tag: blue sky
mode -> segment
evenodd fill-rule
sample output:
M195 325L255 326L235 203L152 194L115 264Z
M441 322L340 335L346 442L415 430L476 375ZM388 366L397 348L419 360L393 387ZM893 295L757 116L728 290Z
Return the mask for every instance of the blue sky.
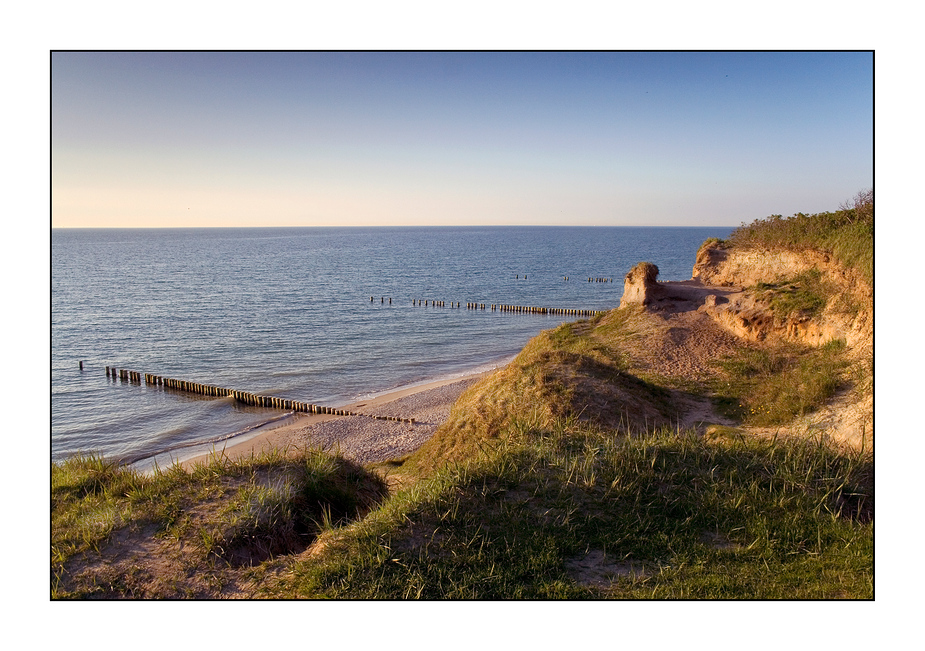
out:
M59 52L52 55L52 226L57 227L284 226L355 226L480 224L651 225L735 225L775 213L813 212L831 209L873 183L873 55L861 52L483 53L127 53Z

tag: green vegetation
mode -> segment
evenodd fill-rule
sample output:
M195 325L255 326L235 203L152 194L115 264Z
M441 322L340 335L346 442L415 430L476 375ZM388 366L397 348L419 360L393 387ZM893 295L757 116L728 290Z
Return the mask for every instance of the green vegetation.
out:
M785 318L793 316L812 317L819 314L833 294L833 290L818 270L810 269L793 278L773 283L760 282L753 290L756 297L768 301L776 315Z
M173 469L146 479L90 458L55 465L53 567L54 597L211 597L245 585L244 596L263 598L428 598L504 599L529 598L825 598L872 598L872 469L869 455L844 455L818 442L752 440L734 433L709 437L669 430L623 438L573 422L561 421L549 430L523 422L508 436L484 447L476 457L450 466L397 492L360 520L330 518L303 496L301 521L310 538L293 549L278 548L272 556L261 554L293 529L295 483L267 490L267 478L299 471L306 464L278 459L257 464L208 466L190 474ZM139 543L138 552L163 558L156 571L142 563L100 564L91 572L70 576L78 550L99 549L148 526L157 530ZM234 540L252 551L248 563L234 562ZM338 481L317 477L327 501ZM298 554L318 533L318 555ZM176 560L160 547L186 552ZM66 511L72 514L68 527L61 520ZM332 493L344 498L343 485Z
M785 218L780 215L773 215L765 219L757 220L734 231L724 246L748 247L757 246L768 248L780 247L795 250L816 250L831 253L835 259L846 268L855 270L868 285L873 286L873 250L872 243L874 224L873 192L869 190L859 193L849 202L836 211L806 215L801 213Z
M795 418L809 413L823 406L838 390L847 384L846 371L849 365L844 355L845 345L844 340L833 340L817 348L792 344L772 347L743 349L736 355L722 361L719 365L723 373L717 376L714 386L717 404L727 416L741 420L743 424L759 426L788 425Z
M720 407L727 416L741 419L744 424L759 426L783 426L804 415L820 408L842 388L852 385L859 396L872 389L872 360L869 354L849 356L844 340L833 340L818 348L793 344L766 344L759 348L742 349L722 362L712 387ZM801 213L786 218L776 215L739 227L722 246L726 248L739 247L785 248L798 251L806 249L830 253L836 261L873 287L873 191L862 191L837 211L808 215ZM754 296L769 305L776 319L817 317L826 309L857 315L864 300L848 291L841 291L817 269L810 269L791 278L772 282L761 282L751 289Z
M387 493L382 479L345 460L317 451L306 451L290 458L277 454L236 462L221 458L195 467L190 473L177 465L147 477L95 457L76 457L52 466L52 596L58 598L211 596L229 580L227 575L235 568L250 567L278 555L302 551L325 526L331 529L363 514ZM101 562L102 556L132 556L132 560L113 565ZM196 580L192 579L191 567L196 569Z
M455 403L447 423L409 459L408 466L421 474L435 470L445 463L471 457L487 443L521 429L525 420L541 427L549 427L561 418L573 416L582 421L621 431L640 431L674 422L676 417L669 391L628 371L630 362L619 344L645 338L633 329L636 312L619 310L584 321L564 324L535 336L510 364L470 388Z
M522 428L518 434L484 449L479 457L447 468L401 492L367 518L332 536L322 560L297 563L268 589L267 596L322 596L332 598L508 599L513 598L872 598L872 471L869 457L842 455L817 442L750 440L740 436L704 438L691 433L666 430L625 438L564 421L549 429Z
M709 246L714 245L720 248L726 248L727 241L720 238L714 237L710 237L703 242L698 249L698 254L703 249Z

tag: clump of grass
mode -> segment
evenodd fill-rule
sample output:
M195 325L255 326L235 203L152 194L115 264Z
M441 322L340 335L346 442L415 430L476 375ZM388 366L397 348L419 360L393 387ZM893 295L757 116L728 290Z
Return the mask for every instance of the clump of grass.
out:
M298 550L305 547L299 536L311 534L311 519L304 517L308 514L301 506L295 478L279 477L263 481L256 479L238 488L218 511L217 517L199 525L199 534L205 553L219 557L234 565L251 565L276 555Z
M701 250L706 248L710 246L715 246L718 248L725 248L726 244L726 240L720 238L714 237L710 237L705 240L700 246L697 253L699 254Z
M829 297L834 293L829 285L818 270L810 269L792 278L771 283L759 282L754 289L755 296L760 299L768 301L776 315L783 318L795 316L812 317L817 315L825 306Z
M96 456L75 456L62 463L52 465L52 560L53 568L77 552L89 549L96 549L131 515L133 503L146 483L144 479L134 473L124 471L115 463Z
M145 476L98 457L74 457L52 467L52 593L54 597L139 596L126 577L146 562L162 562L176 571L165 588L163 579L149 596L176 597L208 588L190 586L191 567L214 579L226 571L260 565L271 558L304 550L321 529L337 527L363 514L388 493L383 480L354 464L315 449L288 456L278 452L240 461L216 458L198 465L188 472L178 465ZM131 550L146 549L143 559L127 565L109 565L103 561L121 549L131 556Z
M781 345L773 348L743 349L735 356L724 360L719 364L725 375L717 378L714 388L718 406L729 416L739 419L746 424L759 426L788 425L795 418L812 412L823 406L845 383L845 370L850 366L845 357L845 341L833 340L817 348L792 345Z
M344 598L506 599L559 598L872 598L872 487L870 457L847 456L818 442L748 440L737 437L708 440L690 432L663 430L627 437L564 421L549 429L533 430L517 443L509 436L480 459L448 467L394 497L362 522L343 530L323 558L298 563L271 588L269 595ZM582 559L594 556L603 559L593 575L576 570Z

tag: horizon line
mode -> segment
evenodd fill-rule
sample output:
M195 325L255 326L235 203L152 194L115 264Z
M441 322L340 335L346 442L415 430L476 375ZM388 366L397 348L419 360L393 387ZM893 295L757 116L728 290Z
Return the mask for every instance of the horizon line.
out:
M538 228L738 228L746 223L737 225L717 224L695 225L652 225L632 224L610 225L577 225L555 224L452 224L430 225L350 225L332 226L328 225L308 226L304 225L268 226L62 226L52 226L50 230L183 230L206 229L223 229L278 228L282 229L293 228L371 229L398 228L519 228L527 227Z

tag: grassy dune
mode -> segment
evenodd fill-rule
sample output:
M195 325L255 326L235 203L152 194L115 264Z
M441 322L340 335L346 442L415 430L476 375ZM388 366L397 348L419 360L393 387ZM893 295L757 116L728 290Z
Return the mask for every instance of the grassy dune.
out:
M564 422L549 429L525 429L517 442L511 438L483 450L477 461L451 465L390 499L388 506L333 536L322 559L294 565L293 572L269 587L269 594L362 598L722 598L870 598L872 594L872 537L869 459L841 455L815 443L749 440L731 433L705 438L686 432L660 431L626 438Z
M475 455L488 443L534 428L547 428L567 417L620 431L638 431L672 422L673 413L667 391L628 372L627 359L618 346L621 335L632 336L624 324L631 312L613 311L586 321L565 324L537 335L508 366L485 378L465 392L455 404L447 423L407 461L407 465L419 474L436 469L448 462L465 460Z

